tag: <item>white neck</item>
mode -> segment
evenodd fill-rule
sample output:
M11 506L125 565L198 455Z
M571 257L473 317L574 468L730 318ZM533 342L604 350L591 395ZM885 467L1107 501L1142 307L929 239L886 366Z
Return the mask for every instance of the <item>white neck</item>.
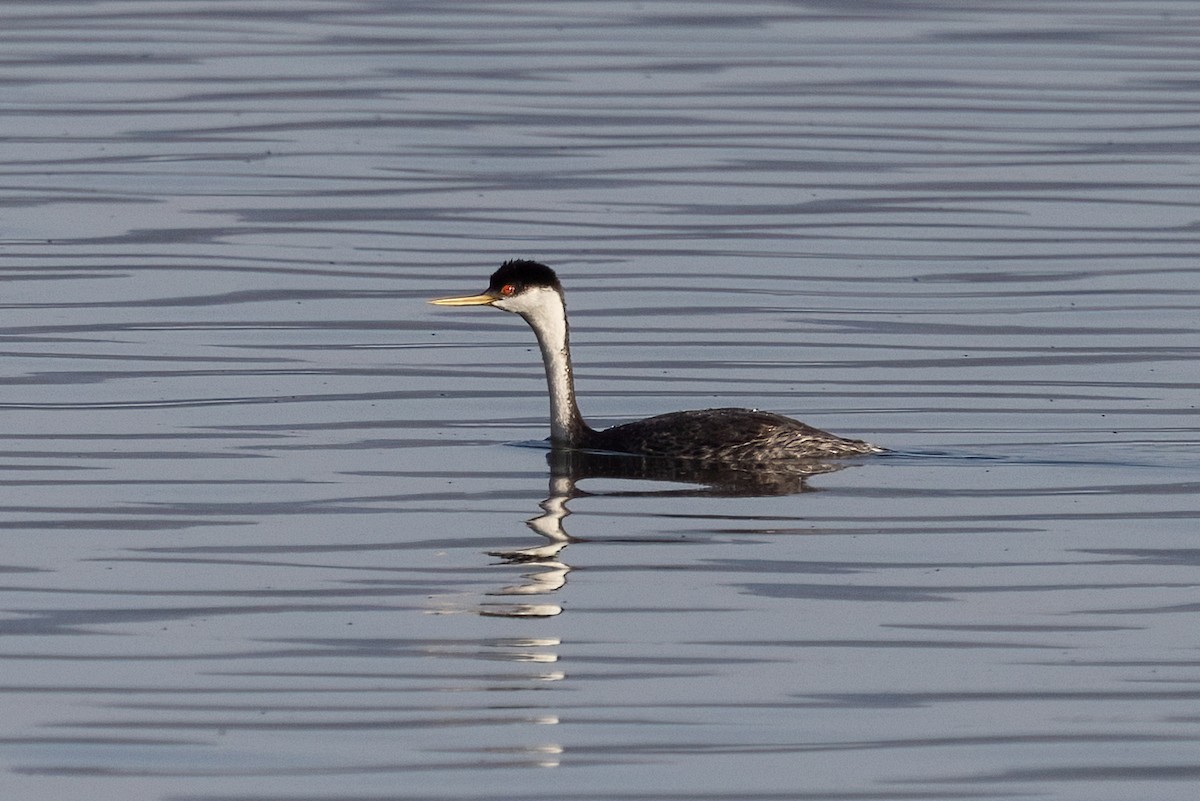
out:
M549 288L527 291L520 307L510 309L521 315L536 333L542 355L549 389L551 421L551 440L555 445L578 446L587 428L579 412L575 395L569 347L569 336L565 305L561 294Z

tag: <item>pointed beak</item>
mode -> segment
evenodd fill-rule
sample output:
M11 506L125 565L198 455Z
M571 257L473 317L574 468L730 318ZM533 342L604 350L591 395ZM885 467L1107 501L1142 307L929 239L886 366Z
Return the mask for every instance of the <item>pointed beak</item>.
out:
M452 297L429 300L428 303L435 305L446 306L465 306L490 305L496 302L497 298L487 294L480 294L471 296Z

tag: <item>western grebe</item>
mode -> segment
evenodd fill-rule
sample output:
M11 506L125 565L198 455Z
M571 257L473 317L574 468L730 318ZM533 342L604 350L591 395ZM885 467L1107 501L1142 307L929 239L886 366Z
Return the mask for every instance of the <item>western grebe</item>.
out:
M847 456L883 452L881 448L862 441L842 438L781 415L749 409L723 408L669 413L597 431L585 424L575 398L566 309L562 287L553 269L528 259L507 261L491 276L489 288L482 294L431 300L432 304L444 306L487 305L519 315L532 327L540 346L549 388L551 411L551 441L554 446L661 457L694 459L731 463L757 463Z

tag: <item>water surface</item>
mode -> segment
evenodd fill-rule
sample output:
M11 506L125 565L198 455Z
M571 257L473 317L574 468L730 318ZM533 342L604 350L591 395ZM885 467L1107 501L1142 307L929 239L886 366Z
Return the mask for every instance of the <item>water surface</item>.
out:
M173 799L1010 799L1192 799L1200 709L1197 380L1200 13L1185 1L994 3L952 3L300 3L22 3L0 11L3 135L0 499L0 788L6 798ZM545 390L532 336L519 320L487 309L435 310L425 298L479 290L507 257L536 257L558 268L568 289L583 411L597 426L679 408L732 405L770 408L895 451L784 485L732 487L548 464Z

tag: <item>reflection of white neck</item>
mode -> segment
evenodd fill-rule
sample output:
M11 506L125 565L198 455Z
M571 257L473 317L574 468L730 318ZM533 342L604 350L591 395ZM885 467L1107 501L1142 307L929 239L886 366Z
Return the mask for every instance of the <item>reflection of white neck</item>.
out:
M522 316L535 332L542 355L548 383L551 409L551 440L556 445L579 446L586 427L579 412L575 396L569 345L569 336L565 305L562 294L549 288L537 288L524 294L532 296L518 308L512 309Z

